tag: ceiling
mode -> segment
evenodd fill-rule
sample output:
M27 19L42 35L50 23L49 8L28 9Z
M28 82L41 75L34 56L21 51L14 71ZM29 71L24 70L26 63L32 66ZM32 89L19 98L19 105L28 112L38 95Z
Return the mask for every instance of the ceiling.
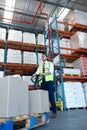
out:
M57 12L58 13L61 8L62 7L66 7L72 10L75 9L77 9L83 11L87 11L87 0L43 0L39 1L41 0L16 0L15 2L14 11L11 11L10 12L14 12L13 15L13 19L12 17L13 21L11 23L3 22L4 13L5 7L5 0L0 0L0 26L7 27L11 28L20 29L24 31L28 31L38 33L42 33L45 29L45 24L47 20L47 16L46 15L47 14L48 14L49 18L51 16ZM43 2L41 4L41 8L43 13L46 13L45 15L44 15L40 14L40 11L38 11L38 12L35 19L33 19L39 5L41 1ZM8 11L7 9L8 13L9 11L9 9ZM31 23L33 24L30 24Z

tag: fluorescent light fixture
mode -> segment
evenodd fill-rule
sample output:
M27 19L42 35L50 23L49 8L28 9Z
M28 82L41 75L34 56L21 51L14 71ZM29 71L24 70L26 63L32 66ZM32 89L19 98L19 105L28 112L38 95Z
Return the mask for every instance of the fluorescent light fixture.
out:
M61 19L59 20L63 20L67 15L70 10L71 9L66 8L62 8L58 15L58 20Z
M4 18L5 18L4 21L7 22L11 22L13 17L13 13L15 4L15 0L7 0L5 1L5 5ZM8 19L9 19L9 20L8 21Z

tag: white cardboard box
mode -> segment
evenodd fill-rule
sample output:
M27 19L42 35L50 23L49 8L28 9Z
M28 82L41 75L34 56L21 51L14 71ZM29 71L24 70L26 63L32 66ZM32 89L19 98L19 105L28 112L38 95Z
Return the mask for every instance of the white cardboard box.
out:
M16 116L28 114L29 108L27 107L29 107L28 103L29 103L28 99L29 101L28 94L28 85L20 78L13 77L9 76L2 78L0 78L0 117L14 117Z
M38 113L49 112L49 104L48 91L42 90L31 90L33 91L29 91L29 111L30 115L32 113Z

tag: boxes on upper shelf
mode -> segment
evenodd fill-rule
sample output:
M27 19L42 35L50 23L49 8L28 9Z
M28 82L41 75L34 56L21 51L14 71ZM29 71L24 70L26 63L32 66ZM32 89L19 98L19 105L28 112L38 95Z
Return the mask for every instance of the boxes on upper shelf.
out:
M76 69L80 69L81 75L87 75L87 57L80 57L80 58L74 61L73 63L73 67Z
M49 25L52 24L52 28L55 29L56 29L56 20L54 20L55 19L54 15L53 17L50 17L49 20ZM58 23L58 29L60 30L64 30L64 24ZM48 23L46 22L45 26L45 30L48 30ZM53 23L53 19L54 21Z
M23 35L23 43L34 44L36 44L35 35L34 33L24 32Z
M87 12L82 11L78 10L74 10L73 12L72 10L68 16L68 19L69 23L74 24L78 23L77 24L87 25ZM70 30L72 27L73 26L70 26Z
M78 31L70 37L71 42L70 46L71 44L71 48L85 48L83 49L87 48L87 43L86 45L87 39L87 33L83 32L80 32Z
M22 31L20 31L9 29L8 36L8 41L9 41L22 42Z
M68 75L79 75L80 77L80 69L75 69L67 68L63 68L63 74Z
M10 63L21 63L21 51L19 50L8 49L7 56L7 62Z
M0 28L0 40L6 40L6 29L2 28Z
M39 45L44 45L44 35L42 34L38 34L38 45L41 44Z
M23 63L26 64L36 64L37 63L36 60L36 53L34 52L23 52Z

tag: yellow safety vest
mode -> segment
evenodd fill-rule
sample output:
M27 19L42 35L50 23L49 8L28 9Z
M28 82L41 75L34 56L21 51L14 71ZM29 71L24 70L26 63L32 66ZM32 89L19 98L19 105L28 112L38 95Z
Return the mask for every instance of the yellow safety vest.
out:
M47 74L49 75L45 75L45 81L53 81L53 74ZM50 62L46 62L45 65L45 72L48 72L50 68L50 64L52 64ZM39 73L43 73L43 66L39 66L39 67L38 70L39 68ZM40 80L40 83L42 83L42 80Z

